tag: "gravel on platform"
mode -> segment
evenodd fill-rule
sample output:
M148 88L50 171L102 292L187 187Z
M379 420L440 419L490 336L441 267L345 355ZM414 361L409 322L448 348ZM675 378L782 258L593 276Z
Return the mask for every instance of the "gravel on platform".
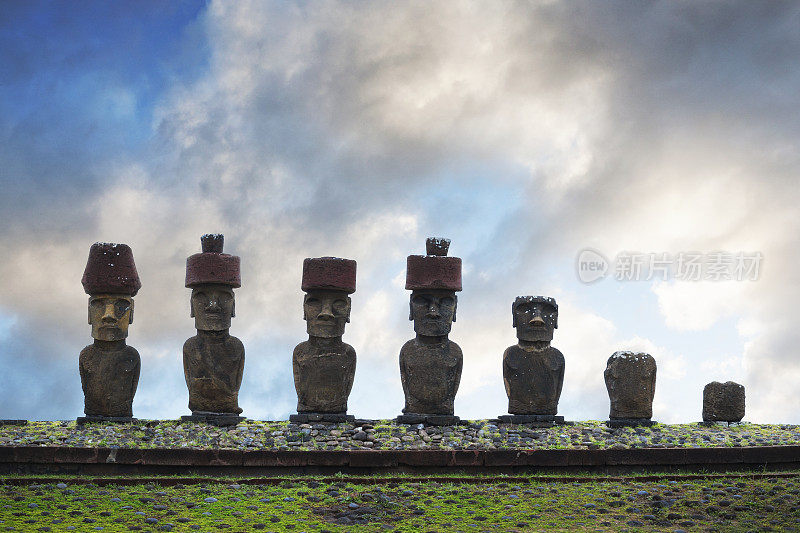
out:
M275 422L247 420L228 428L170 420L162 421L141 420L133 424L91 424L77 427L74 421L32 422L25 426L0 426L0 446L39 446L137 448L180 448L258 450L318 449L329 450L370 449L494 449L503 448L546 449L579 449L688 448L800 445L800 425L767 425L744 423L737 425L708 427L696 424L657 424L652 427L608 429L602 421L589 421L549 428L539 428L498 423L486 420L466 421L462 425L441 427L397 424L389 420L376 420L371 423L324 423L294 424L284 421Z

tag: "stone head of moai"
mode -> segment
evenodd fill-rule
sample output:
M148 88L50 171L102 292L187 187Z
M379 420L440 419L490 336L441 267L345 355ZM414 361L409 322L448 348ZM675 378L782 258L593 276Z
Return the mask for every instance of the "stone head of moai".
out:
M356 261L333 257L321 257L319 258L305 258L303 266L302 290L306 293L303 304L304 318L307 324L307 332L310 337L323 338L343 337L346 323L350 322L351 300L348 295L355 292L356 278Z
M240 270L240 257L223 253L224 236L219 234L206 234L201 237L202 251L187 258L185 287L192 289L190 315L195 321L195 328L200 331L224 331L230 328L231 318L235 316L235 301L233 289L241 287Z
M124 340L128 335L128 329L133 320L133 298L141 287L130 247L124 244L106 243L95 243L90 249L88 261L81 281L85 291L89 295L88 314L88 322L92 326L91 333L94 339L107 342Z
M448 335L456 319L457 299L456 292L462 290L461 277L461 258L447 256L450 240L441 238L428 238L426 242L426 256L412 255L407 257L407 268L406 289L412 291L410 298L410 320L414 322L414 329L418 336L429 337L442 337Z
M513 326L516 330L516 334L519 340L530 342L544 342L549 343L553 339L554 331L558 326L558 307L556 302L552 297L536 296L518 296L512 304Z
M617 351L608 360L604 376L610 400L610 419L650 419L652 415L652 406L655 390L657 368L655 360L652 356L646 353L638 353L627 351Z

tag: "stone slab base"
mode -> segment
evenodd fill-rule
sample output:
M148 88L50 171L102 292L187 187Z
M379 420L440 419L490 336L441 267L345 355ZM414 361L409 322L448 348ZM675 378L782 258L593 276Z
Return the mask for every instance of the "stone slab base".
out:
M535 427L551 427L555 425L566 425L566 423L563 416L553 415L500 415L497 418L500 423L515 424L523 424Z
M28 424L28 421L26 420L4 419L0 419L0 426L7 425L23 426Z
M77 425L84 425L88 423L102 423L100 424L117 423L123 424L130 423L138 423L138 419L131 417L109 417L88 415L90 416L77 417L76 422Z
M319 422L336 423L343 423L347 422L352 423L355 421L355 416L344 413L299 413L290 415L289 422L302 424L303 423Z
M181 421L200 423L204 423L220 427L233 426L246 419L245 417L230 413L196 413L194 414L181 416Z
M460 421L460 417L452 415L424 414L409 413L400 415L394 420L399 424L423 424L435 426L441 426L458 425Z
M606 422L607 427L614 428L624 427L651 426L655 425L657 422L652 420L648 418L632 418L630 419L611 419Z

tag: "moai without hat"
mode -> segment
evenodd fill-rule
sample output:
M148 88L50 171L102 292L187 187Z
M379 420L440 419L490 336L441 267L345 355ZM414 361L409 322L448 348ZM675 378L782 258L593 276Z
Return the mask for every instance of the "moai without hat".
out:
M292 359L294 381L298 397L297 414L290 415L290 422L303 423L316 421L341 422L354 420L354 416L347 414L347 401L352 388L356 366L356 351L342 340L346 325L350 320L351 302L349 295L356 291L356 261L333 257L322 257L304 259L301 288L306 294L303 302L304 318L309 339L295 346Z
M232 317L235 317L235 301L233 289L241 286L239 257L223 253L224 236L219 234L206 234L201 237L202 251L187 258L185 287L192 289L189 315L194 318L197 335L188 339L183 346L184 374L189 393L189 405L192 415L181 417L185 421L205 422L220 426L233 425L244 417L237 416L243 411L238 404L238 393L242 381L245 358L244 346L240 340L229 333Z
M405 407L396 422L406 424L425 423L433 425L456 425L460 419L454 415L454 400L459 386L463 363L461 348L447 337L456 318L457 297L455 293L462 290L461 275L461 258L447 256L450 240L430 237L426 242L426 256L410 255L407 259L406 289L411 290L409 319L413 321L416 337L403 345L399 356L401 379L405 397Z
M737 423L741 421L745 414L745 389L743 385L730 381L723 383L715 381L705 385L703 392L703 402L702 417L704 422L710 424L718 422L733 423Z
M639 426L649 426L655 423L652 419L652 404L655 392L656 376L656 363L654 358L646 353L636 353L628 351L617 351L608 359L604 377L610 400L610 415L606 425L610 427Z
M84 348L79 355L79 368L85 403L84 411L86 416L77 418L78 425L88 422L132 422L132 403L138 385L141 363L137 350L126 344L129 326L133 321L133 298L141 287L132 252L128 245L111 243L96 243L91 246L86 267L81 281L85 291L89 295L88 318L94 343Z
M516 330L518 344L508 347L503 354L503 376L505 388L509 400L508 415L502 415L498 417L502 423L529 424L542 427L564 422L563 416L557 416L557 408L563 384L565 361L561 352L550 345L555 330L558 326L558 306L553 298L541 296L521 296L516 298L512 305L513 326Z

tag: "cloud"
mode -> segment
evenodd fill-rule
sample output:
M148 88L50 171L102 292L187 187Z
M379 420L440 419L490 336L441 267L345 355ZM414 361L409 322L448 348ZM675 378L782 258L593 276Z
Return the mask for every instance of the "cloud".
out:
M185 258L199 249L198 236L209 231L226 233L226 251L242 256L242 280L232 332L244 341L248 355L241 398L249 417L285 416L294 408L289 354L305 334L301 319L300 266L304 257L334 255L358 259L359 281L346 337L360 357L350 409L360 416L394 416L403 405L396 360L401 344L412 335L402 283L406 254L421 253L425 235L436 232L453 238L452 254L463 256L465 286L452 336L465 350L464 378L456 405L464 417L496 416L506 408L499 361L504 348L514 342L508 307L517 294L547 292L563 301L556 343L568 360L561 410L575 418L606 417L603 363L614 349L640 345L655 353L664 382L681 390L680 400L659 385L659 414L685 420L695 416L700 402L692 396L704 377L688 371L699 366L681 346L691 338L713 353L715 325L729 318L739 323L741 353L724 353L725 358L741 358L748 389L748 416L796 420L798 364L792 303L800 297L796 176L800 127L796 118L800 9L784 5L608 4L412 2L386 4L215 2L175 33L178 51L162 61L167 74L149 90L123 76L107 84L101 74L121 66L105 56L56 73L57 53L44 52L50 60L18 71L23 89L37 76L66 80L67 88L55 86L44 110L0 123L6 148L0 150L4 212L11 221L0 241L14 256L0 262L2 312L15 318L14 343L2 348L7 361L20 344L43 375L36 392L61 381L89 337L79 279L90 243L99 239L131 244L143 283L129 340L143 355L143 372L135 408L142 417L176 417L185 411L179 347L193 332L183 280ZM741 284L642 283L639 292L607 290L601 304L574 278L574 253L588 245L602 252L761 251L765 259L760 280ZM628 318L639 303L632 298L657 298L663 322L643 333ZM71 399L55 407L33 402L28 417L72 417L80 396L73 386ZM96 131L70 111L75 94L87 94L102 119ZM77 31L76 40L89 42L90 30ZM58 344L40 338L51 331Z

